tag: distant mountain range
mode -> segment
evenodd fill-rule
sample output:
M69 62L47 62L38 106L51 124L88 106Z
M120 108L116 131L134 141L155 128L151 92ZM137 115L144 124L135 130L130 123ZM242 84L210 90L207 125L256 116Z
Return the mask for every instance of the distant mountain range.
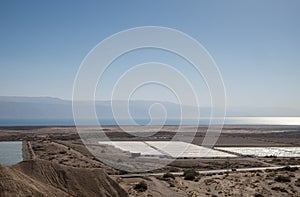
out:
M72 105L72 101L49 97L12 97L0 96L0 118L32 119L69 119L73 118ZM129 102L129 108L131 115L135 118L149 118L149 110L150 106L156 103L163 105L167 113L167 118L176 118L180 117L180 105L174 103L162 101L154 101L134 100ZM227 116L278 116L300 116L300 109L274 108L256 108L236 107L234 108L227 109ZM96 101L95 103L97 115L101 118L106 118L108 119L113 117L112 109L110 101ZM210 107L200 107L201 117L210 117ZM116 111L120 110L124 110L124 106L127 101L114 101ZM151 115L156 114L163 115L160 107L154 107L151 111ZM188 106L181 106L186 110L192 110L196 107ZM82 101L82 105L84 106L86 102ZM187 118L193 118L192 116Z
M72 101L49 97L5 97L1 96L0 99L0 118L35 119L66 119L73 118ZM135 118L149 118L149 110L153 104L159 103L164 107L168 115L166 116L169 118L176 118L180 117L180 105L171 102L151 101L134 100L129 102L129 108L131 115ZM95 101L96 112L100 119L101 118L111 119L113 116L111 101ZM119 112L124 112L127 101L114 101L114 111L118 113ZM164 114L160 107L155 107L151 109L151 115L157 115L156 119L157 118ZM85 101L80 101L80 106L83 107L89 103ZM192 110L196 108L187 106L182 106L187 110ZM203 109L203 113L209 114L210 110L207 108Z

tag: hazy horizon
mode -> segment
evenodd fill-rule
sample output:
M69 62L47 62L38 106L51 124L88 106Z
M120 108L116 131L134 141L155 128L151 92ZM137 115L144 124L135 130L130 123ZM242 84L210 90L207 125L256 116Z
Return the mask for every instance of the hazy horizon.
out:
M33 119L73 119L72 104L72 100L65 100L54 97L6 97L0 96L0 119L22 119L26 118ZM211 113L211 106L202 106L198 107L185 105L181 105L178 103L174 103L166 101L148 100L130 100L128 108L132 116L136 119L145 119L149 118L149 113L151 110L151 118L159 118L166 116L167 119L177 119L182 116L180 110L184 109L188 111L199 110L200 114L199 118L204 119L210 117ZM227 108L226 118L235 117L280 117L278 118L287 117L300 117L299 109L293 109L276 107L270 108L267 107L261 108L234 107L236 108ZM114 119L113 116L112 107L115 104L114 109L121 113L127 110L126 106L127 100L117 100L113 101L111 106L111 101L107 100L97 100L95 102L96 112L99 119ZM156 107L150 110L151 106L161 104L167 114L161 113L161 109ZM85 101L79 101L83 106L88 104L91 102ZM196 117L184 117L188 119L198 118ZM126 119L129 117L122 117Z

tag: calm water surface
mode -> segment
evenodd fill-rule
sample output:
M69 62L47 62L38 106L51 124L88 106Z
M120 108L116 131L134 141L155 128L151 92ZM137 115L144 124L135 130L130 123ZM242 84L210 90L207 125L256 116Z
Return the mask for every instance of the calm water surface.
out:
M224 121L224 125L300 125L300 117L226 117ZM75 125L74 120L72 119L0 119L0 126L71 126ZM118 125L114 119L100 119L99 122L103 125ZM180 120L178 119L167 119L164 125L180 125ZM149 119L135 119L135 122L140 125L147 125L152 121ZM199 125L208 125L211 119L208 118L200 118ZM188 125L194 125L195 121L185 119L184 123ZM91 125L91 121L87 120L81 125ZM122 121L125 122L127 121Z
M22 142L20 141L16 141L18 142L0 142L0 163L4 165L12 165L22 161Z

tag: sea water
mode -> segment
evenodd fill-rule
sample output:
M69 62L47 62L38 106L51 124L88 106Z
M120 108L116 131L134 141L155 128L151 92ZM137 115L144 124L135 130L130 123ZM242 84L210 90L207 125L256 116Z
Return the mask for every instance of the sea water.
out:
M224 120L224 125L300 125L300 117L225 117ZM74 119L0 119L0 126L74 126L75 124ZM182 121L179 119L168 119L163 123L166 125L195 125L195 120L190 119L186 119ZM103 125L118 125L114 119L99 119L98 121ZM133 119L137 125L148 125L152 120L144 118L142 119ZM200 118L197 125L209 125L210 121L210 118ZM84 120L86 121L81 121L82 125L87 125L96 126L92 124L95 121ZM126 124L126 120L121 121ZM128 121L127 120L128 124L132 121Z

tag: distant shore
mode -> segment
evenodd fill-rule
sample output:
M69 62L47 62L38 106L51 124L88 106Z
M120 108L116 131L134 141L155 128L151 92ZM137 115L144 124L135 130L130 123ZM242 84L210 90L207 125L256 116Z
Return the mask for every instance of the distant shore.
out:
M300 146L300 126L268 125L225 125L222 130L218 139L217 146ZM11 127L0 127L0 141L32 141L49 139L52 140L77 140L81 138L74 126L13 126ZM132 136L130 133L122 131L120 127L116 126L94 127L83 127L87 130L86 132L91 134L104 133L112 140L162 140L166 141L171 140L176 133L179 126L163 126L157 133L158 126L124 126L125 129L131 132L138 132L143 133L152 132L154 135L147 137L142 137ZM181 130L184 135L195 135L193 143L196 144L201 144L207 131L208 126L182 126ZM198 133L194 133L196 129Z
M275 125L300 126L300 117L228 117L212 119L209 117L199 117L199 119L187 119L173 118L169 118L164 121L164 125L172 126L181 125L190 125L197 126L195 125L205 126L217 124L232 125L264 125L268 126ZM0 127L3 126L76 126L76 121L72 118L0 118ZM97 126L97 121L103 126L114 126L119 124L114 118L101 118L96 121L86 120L80 120L81 126L86 126L90 125ZM134 121L139 125L147 125L151 122L151 118L133 118L131 119L122 119L122 125L128 125L132 124L132 119Z

